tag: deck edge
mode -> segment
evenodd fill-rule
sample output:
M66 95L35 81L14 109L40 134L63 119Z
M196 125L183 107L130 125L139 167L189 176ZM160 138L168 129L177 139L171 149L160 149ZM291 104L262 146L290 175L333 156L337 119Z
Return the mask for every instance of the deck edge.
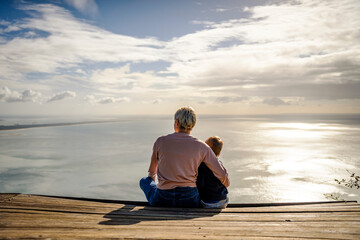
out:
M252 207L261 207L282 206L290 206L303 205L324 204L345 203L357 203L357 201L353 200L349 201L323 201L301 202L290 202L268 203L232 203L228 204L227 208L231 208ZM145 206L150 206L149 202L141 201L120 200L106 199L89 198L81 197L57 196L45 195L33 194L29 194L31 195L45 197L59 198L66 199L74 200L87 201L105 203L124 204L128 205Z
M19 193L0 193L0 201L1 203L13 201L12 200L21 194Z

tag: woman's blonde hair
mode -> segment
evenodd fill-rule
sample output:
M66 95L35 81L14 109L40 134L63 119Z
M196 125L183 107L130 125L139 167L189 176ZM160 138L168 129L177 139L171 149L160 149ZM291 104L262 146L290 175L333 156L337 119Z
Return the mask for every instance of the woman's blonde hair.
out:
M196 115L194 109L191 107L182 107L178 109L175 114L174 119L179 121L180 128L184 129L185 130L192 130L196 123Z

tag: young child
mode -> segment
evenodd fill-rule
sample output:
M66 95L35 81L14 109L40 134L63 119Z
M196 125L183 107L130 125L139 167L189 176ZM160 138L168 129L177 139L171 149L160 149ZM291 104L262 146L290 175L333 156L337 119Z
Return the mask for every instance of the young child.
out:
M227 196L228 192L226 187L222 184L218 178L214 176L213 172L204 164L206 163L201 163L198 169L197 186L201 201L204 208L226 208L229 200ZM212 136L207 139L206 142L213 151L217 157L219 157L223 144L222 140L216 136Z

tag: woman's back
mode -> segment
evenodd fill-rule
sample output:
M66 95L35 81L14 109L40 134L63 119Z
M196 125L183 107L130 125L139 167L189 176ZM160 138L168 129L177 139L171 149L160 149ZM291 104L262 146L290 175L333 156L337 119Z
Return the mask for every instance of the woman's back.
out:
M159 182L157 186L160 189L172 189L176 187L196 187L196 179L199 165L207 155L211 154L208 146L203 142L185 133L172 133L158 138L154 145L154 152L158 160L158 169L157 174Z

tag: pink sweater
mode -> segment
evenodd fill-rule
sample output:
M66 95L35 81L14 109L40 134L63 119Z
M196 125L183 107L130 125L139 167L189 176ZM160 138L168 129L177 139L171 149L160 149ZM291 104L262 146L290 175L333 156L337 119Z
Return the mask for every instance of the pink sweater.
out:
M152 160L157 166L158 188L164 190L172 189L176 187L196 187L196 180L198 173L198 168L201 162L204 162L219 180L223 183L225 187L228 187L230 183L228 178L228 174L225 168L215 155L209 146L204 142L193 137L186 133L173 133L171 134L159 137L154 144L153 151ZM149 170L150 174L153 170Z

